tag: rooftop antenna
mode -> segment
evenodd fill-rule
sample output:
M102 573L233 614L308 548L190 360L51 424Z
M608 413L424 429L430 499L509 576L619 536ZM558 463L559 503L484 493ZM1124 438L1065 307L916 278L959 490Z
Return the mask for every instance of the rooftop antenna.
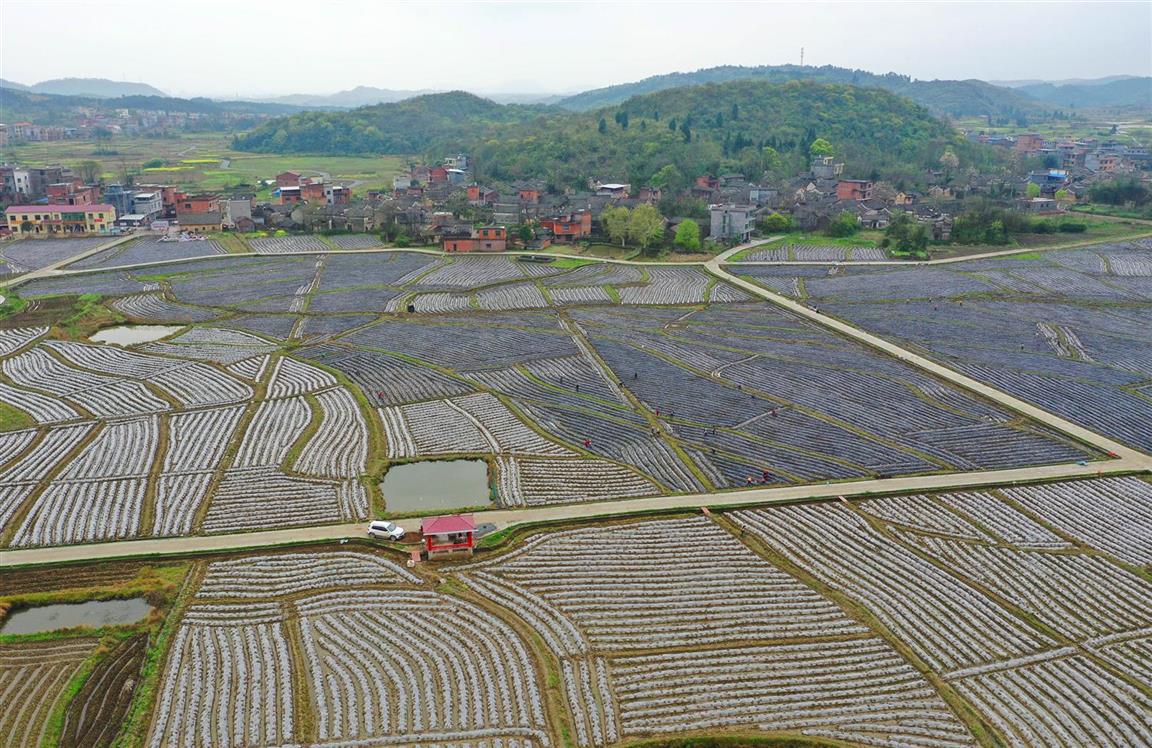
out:
M804 47L801 47L800 54L800 66L803 67L804 65Z

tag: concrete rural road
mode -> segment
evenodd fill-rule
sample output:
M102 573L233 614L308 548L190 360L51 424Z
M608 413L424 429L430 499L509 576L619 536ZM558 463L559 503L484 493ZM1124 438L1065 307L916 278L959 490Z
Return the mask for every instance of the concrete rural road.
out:
M1008 485L1033 481L1078 478L1148 470L1152 460L1119 459L1085 464L1066 464L1007 470L946 474L809 485L647 498L482 512L482 520L503 528L520 524L610 517L641 512L691 511L703 507L759 506L805 500L825 500L886 493L955 490L979 486ZM362 537L366 535L366 522L289 528L246 533L149 539L6 551L0 553L3 566L34 565L87 561L136 556L161 556L217 552L256 547L270 547ZM398 523L415 531L419 520L402 520Z
M1112 455L1117 459L1004 470L944 474L670 496L483 512L483 519L502 528L519 524L607 517L649 511L693 510L702 507L748 506L902 492L936 491L1134 472L1152 471L1152 456L1139 452L869 333L733 275L724 269L725 261L739 251L775 240L771 239L727 251L702 265L711 273L763 299L1029 417ZM355 523L280 529L224 535L148 539L0 552L0 566L35 565L87 561L124 557L207 553L255 547L271 547L364 536L365 523Z

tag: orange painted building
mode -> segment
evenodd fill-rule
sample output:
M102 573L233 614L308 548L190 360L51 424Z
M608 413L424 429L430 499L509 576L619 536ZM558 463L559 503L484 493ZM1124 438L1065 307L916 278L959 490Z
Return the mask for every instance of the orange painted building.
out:
M541 227L551 232L557 243L569 243L590 236L592 232L592 217L590 211L582 210L567 215L541 219L540 223Z

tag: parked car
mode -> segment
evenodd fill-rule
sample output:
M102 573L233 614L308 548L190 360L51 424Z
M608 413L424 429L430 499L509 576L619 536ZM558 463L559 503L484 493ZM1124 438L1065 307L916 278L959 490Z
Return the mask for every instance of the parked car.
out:
M399 542L406 534L406 530L392 522L380 520L371 522L368 529L368 536L375 538L384 538Z

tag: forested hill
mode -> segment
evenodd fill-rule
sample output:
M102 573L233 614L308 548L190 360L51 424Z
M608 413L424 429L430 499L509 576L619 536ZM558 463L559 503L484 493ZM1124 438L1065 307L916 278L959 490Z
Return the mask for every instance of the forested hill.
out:
M753 80L670 90L633 98L618 107L583 113L500 105L465 94L444 94L346 112L304 113L273 121L235 141L236 148L272 152L425 154L434 160L459 149L474 155L480 179L542 177L554 185L584 185L589 177L645 183L661 168L671 166L681 175L725 171L794 173L806 164L810 144L819 137L830 141L854 173L902 176L920 173L925 166L936 164L945 147L952 147L970 164L976 148L957 136L952 128L915 103L881 90L804 82L777 84Z
M674 89L632 98L617 107L543 120L529 125L501 127L477 143L476 157L488 175L504 178L541 175L555 184L574 184L591 176L646 184L659 169L671 164L681 176L732 171L756 176L766 170L786 176L806 167L810 145L819 137L832 142L838 160L845 160L851 173L867 177L873 170L890 177L911 176L936 163L947 146L971 160L973 148L950 127L913 102L879 90L802 82L775 84L759 81L735 81L727 83Z
M865 71L829 66L816 67L808 66L782 65L778 66L720 66L687 73L675 73L650 77L640 81L592 90L561 99L557 105L574 110L583 111L619 104L633 96L679 87L751 79L780 83L794 80L845 84L886 90L908 98L938 113L953 116L980 115L1013 116L1034 111L1040 108L1037 102L1017 91L976 80L943 80L921 81L893 73L880 75Z
M463 146L489 127L498 123L520 122L539 117L545 110L537 107L502 105L463 91L421 96L398 102L368 106L344 112L308 112L273 121L235 140L234 146L241 150L278 153L302 152L325 153L419 154L436 145Z

